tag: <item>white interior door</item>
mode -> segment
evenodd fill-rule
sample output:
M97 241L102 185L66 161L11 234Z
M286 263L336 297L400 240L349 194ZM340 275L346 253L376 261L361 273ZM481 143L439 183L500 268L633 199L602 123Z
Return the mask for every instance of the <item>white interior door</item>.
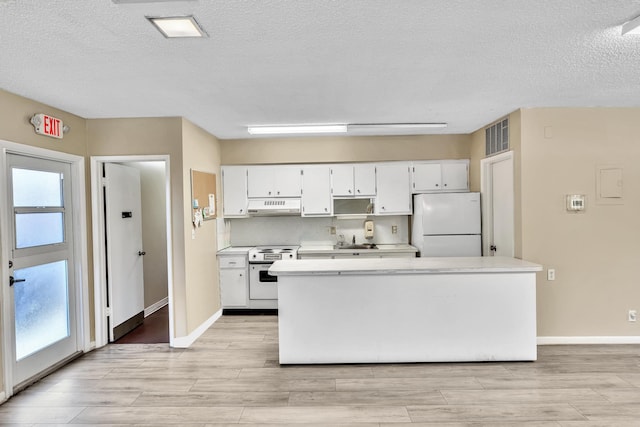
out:
M137 169L117 164L108 163L104 165L105 179L105 203L107 247L108 302L110 308L109 325L109 340L114 341L138 326L144 320L144 296L142 232L140 174Z
M483 176L482 180L485 187L484 194L486 195L484 216L486 221L485 255L514 257L514 190L513 159L511 151L505 155L500 155L493 158L485 159L482 170Z
M11 258L9 262L10 308L12 322L10 326L13 346L13 386L17 386L67 358L79 350L77 331L77 322L73 251L71 167L68 163L10 154L7 157L8 185L8 202L11 236Z

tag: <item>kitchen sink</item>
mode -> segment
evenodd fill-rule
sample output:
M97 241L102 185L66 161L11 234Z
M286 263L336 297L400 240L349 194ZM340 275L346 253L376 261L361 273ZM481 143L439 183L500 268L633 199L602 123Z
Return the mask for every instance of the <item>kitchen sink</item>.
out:
M357 249L378 249L378 247L374 244L346 244L344 245L336 245L335 244L334 249L346 249L350 250Z

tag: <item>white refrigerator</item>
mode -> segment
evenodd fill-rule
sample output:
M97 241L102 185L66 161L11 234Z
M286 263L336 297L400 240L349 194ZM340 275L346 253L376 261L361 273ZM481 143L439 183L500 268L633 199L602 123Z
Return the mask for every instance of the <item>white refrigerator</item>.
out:
M414 214L412 218L412 236L411 243L418 248L420 257L450 257L481 256L481 223L480 192L468 192L466 193L443 193L419 194L414 196Z

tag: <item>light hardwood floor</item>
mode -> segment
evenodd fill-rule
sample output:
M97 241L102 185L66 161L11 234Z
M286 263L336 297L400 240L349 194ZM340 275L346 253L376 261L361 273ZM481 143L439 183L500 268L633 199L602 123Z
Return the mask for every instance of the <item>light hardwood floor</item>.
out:
M429 426L640 426L640 346L540 346L538 362L295 366L278 366L277 320L275 316L223 316L190 349L170 349L167 345L133 344L111 345L88 354L17 395L0 407L0 425L40 426L81 425L149 425L213 426L242 424L287 426L304 423L310 426L350 426L354 427Z

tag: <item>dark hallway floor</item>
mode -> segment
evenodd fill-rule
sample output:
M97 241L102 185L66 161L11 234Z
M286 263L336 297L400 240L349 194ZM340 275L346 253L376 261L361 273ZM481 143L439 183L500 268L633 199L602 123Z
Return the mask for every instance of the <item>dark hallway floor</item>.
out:
M165 306L144 319L144 323L113 343L120 344L144 344L165 343L169 343L169 320L168 305Z

